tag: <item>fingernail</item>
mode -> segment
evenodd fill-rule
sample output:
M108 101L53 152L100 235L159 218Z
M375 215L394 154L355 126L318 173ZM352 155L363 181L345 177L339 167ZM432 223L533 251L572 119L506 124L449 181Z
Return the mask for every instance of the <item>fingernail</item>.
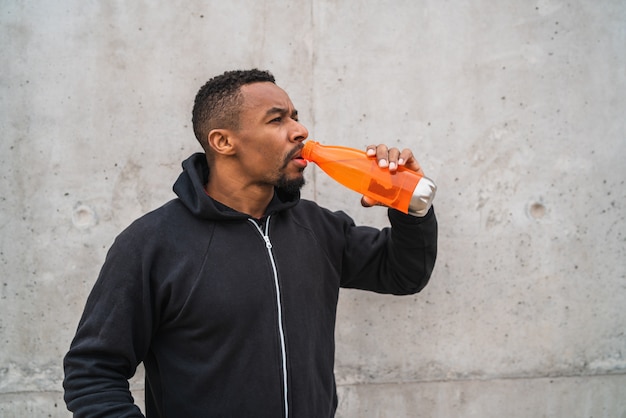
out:
M375 150L370 148L369 150L368 148L366 152L368 156L372 156L375 155Z
M403 165L405 162L403 158L399 158L398 163L398 165Z
M395 170L397 168L397 164L393 162L389 163L389 169L391 170Z
M387 167L388 164L386 159L380 159L378 163L379 165L379 167Z

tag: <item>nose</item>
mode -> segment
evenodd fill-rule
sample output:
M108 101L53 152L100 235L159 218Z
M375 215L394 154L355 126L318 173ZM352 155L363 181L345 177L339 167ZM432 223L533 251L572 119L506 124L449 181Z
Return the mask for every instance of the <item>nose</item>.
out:
M294 142L302 142L308 137L309 133L306 127L298 121L297 120L293 120L293 130L291 136L291 140Z

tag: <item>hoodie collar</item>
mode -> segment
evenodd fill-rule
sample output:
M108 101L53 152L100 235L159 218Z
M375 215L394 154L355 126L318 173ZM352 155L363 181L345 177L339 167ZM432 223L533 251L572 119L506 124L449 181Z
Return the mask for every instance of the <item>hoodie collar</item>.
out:
M173 189L176 194L181 201L193 215L201 219L222 220L240 220L249 218L249 215L233 210L218 202L206 194L204 187L207 181L209 174L209 168L207 164L205 153L195 153L182 163L183 170L174 184ZM266 215L270 215L290 208L297 204L300 198L300 192L294 194L286 192L285 189L275 188L275 194L266 211Z

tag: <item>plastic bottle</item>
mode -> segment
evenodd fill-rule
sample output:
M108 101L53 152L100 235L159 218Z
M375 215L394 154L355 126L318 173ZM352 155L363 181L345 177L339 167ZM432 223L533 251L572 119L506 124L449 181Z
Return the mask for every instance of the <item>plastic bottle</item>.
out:
M309 140L305 143L301 153L303 158L316 164L331 177L343 185L355 191L402 212L418 216L425 216L432 203L436 190L434 182L421 174L401 166L393 173L385 168L379 168L377 160L373 157L368 157L364 151L340 146L322 145L317 142Z

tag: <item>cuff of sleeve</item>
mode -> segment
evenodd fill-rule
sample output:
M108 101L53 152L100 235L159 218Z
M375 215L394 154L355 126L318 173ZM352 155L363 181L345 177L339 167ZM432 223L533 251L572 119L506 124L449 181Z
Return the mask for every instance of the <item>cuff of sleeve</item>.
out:
M390 221L394 222L395 221L402 223L414 224L420 224L425 222L429 222L435 215L434 210L434 206L430 206L428 212L423 216L417 216L410 214L405 214L397 210L389 208L388 214Z

